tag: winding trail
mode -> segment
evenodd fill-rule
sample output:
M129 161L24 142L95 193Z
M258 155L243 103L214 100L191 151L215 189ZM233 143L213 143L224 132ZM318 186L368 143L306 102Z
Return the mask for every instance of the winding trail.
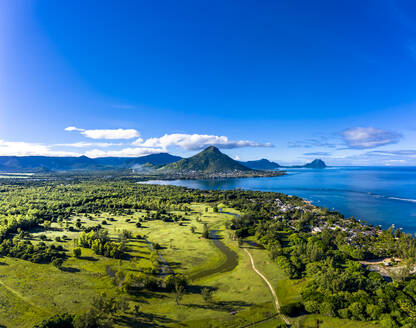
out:
M276 311L287 325L290 325L290 322L288 318L280 312L280 305L276 294L271 284L268 280L256 267L252 256L250 252L245 248L244 249L246 253L247 253L250 258L252 269L264 280L268 287L274 299L274 303L276 308Z
M271 284L268 280L256 267L252 256L248 249L244 248L245 252L249 255L251 263L252 269L264 280L268 287L273 297L276 310L276 312L287 325L290 325L290 322L287 316L286 316L280 312L280 305L276 294ZM235 213L227 212L223 211L223 209L219 207L219 212L225 214L231 215L236 217L240 217L240 215Z

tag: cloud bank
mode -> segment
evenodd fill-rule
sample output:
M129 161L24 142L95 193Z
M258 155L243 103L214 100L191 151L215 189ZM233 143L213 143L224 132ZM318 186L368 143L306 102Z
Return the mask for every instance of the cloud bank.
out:
M80 154L74 152L60 151L56 151L52 150L50 146L45 145L36 143L22 142L14 142L2 140L0 138L0 156L60 156L80 156Z
M74 131L80 132L80 133L88 138L95 139L106 139L110 140L125 139L130 139L141 136L138 130L132 129L94 129L90 130L78 128L73 126L68 127L63 130L71 132Z
M140 138L132 144L136 146L147 147L154 147L161 148L165 150L171 146L177 146L187 150L199 150L208 146L214 146L227 149L246 147L273 147L273 145L269 143L265 143L263 144L246 140L238 140L236 141L230 140L225 136L208 135L198 134L165 134L164 136L157 138L150 138L144 141Z

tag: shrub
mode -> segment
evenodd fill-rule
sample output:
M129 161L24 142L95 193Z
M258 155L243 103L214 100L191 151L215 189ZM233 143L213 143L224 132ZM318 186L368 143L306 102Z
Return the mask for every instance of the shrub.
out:
M318 313L319 311L319 305L320 303L316 301L306 301L304 304L305 310L310 313Z
M304 313L305 311L304 305L300 302L293 302L295 303L290 303L280 307L280 312L284 314L292 317L300 315Z
M36 325L37 328L73 328L73 316L67 313L63 313L65 314L58 314L51 317L42 321L39 325Z
M81 248L75 248L74 247L73 252L74 257L78 258L80 257L82 253Z
M165 280L166 288L167 289L170 291L171 291L175 290L175 286L179 285L180 286L184 287L184 288L188 286L188 282L186 276L185 276L182 274L171 274L173 275L169 275Z
M324 302L320 304L319 309L320 314L333 317L335 316L335 311L334 306L332 303L326 302Z
M56 268L60 269L62 267L64 260L61 258L57 258L53 260L52 263Z

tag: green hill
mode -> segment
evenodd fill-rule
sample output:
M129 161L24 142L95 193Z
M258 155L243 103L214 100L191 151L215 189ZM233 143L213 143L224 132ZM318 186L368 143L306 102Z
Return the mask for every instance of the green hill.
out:
M75 157L59 157L37 156L0 156L0 172L44 172L81 170L86 171L113 170L132 169L138 168L142 165L148 165L158 167L180 160L181 157L171 155L167 153L161 153L144 156L131 158L127 157L115 157L89 158L85 156Z
M244 161L239 161L239 163L249 168L256 170L273 170L277 169L281 167L278 163L273 162L266 159L259 159L261 160L257 160L242 162Z
M238 171L243 172L252 171L252 170L219 151L220 150L212 145L199 153L189 158L183 159L173 163L163 166L160 170L161 172L180 173L187 173L191 172L208 173L233 172Z

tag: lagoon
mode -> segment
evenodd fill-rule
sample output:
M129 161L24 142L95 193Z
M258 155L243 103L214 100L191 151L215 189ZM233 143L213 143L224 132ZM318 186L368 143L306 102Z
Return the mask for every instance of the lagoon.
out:
M156 184L166 184L189 187L190 188L219 190L241 189L280 192L301 197L310 201L316 205L339 211L347 217L353 217L374 225L381 225L384 229L394 224L396 228L402 228L405 232L416 233L416 167L329 167L324 169L286 169L287 175L277 177L257 178L244 178L201 180L179 180L165 181L157 180L145 182Z

